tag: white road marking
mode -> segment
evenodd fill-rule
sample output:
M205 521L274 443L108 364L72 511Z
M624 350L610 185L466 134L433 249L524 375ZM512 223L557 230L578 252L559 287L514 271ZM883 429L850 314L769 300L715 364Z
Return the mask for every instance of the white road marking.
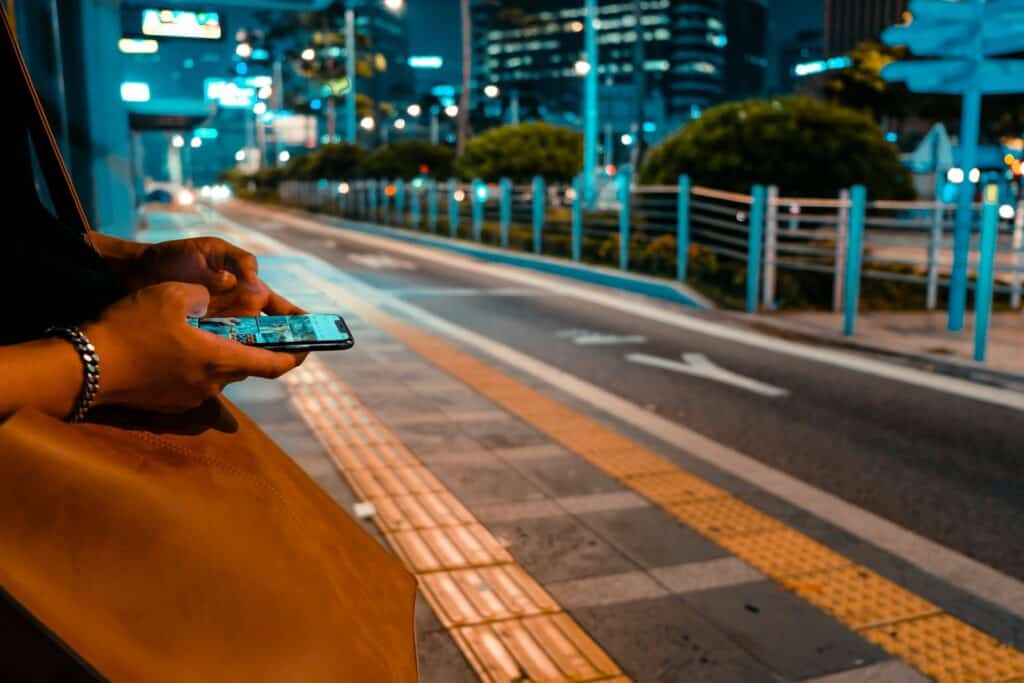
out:
M633 344L642 344L647 342L646 337L639 335L622 335L608 334L578 329L570 329L557 332L555 337L571 339L575 344L583 346L611 346Z
M416 265L410 261L395 258L386 254L350 254L347 258L365 267L376 270L417 270Z
M764 383L725 369L713 363L702 354L690 353L682 353L683 363L646 354L627 354L626 359L631 362L665 369L680 373L712 380L743 389L762 396L777 398L788 396L787 390Z
M586 301L591 303L690 331L756 348L816 362L996 405L1024 412L1024 394L876 360L842 351L817 347L767 336L763 334L667 309L662 305L649 303L639 297L626 295L614 296L608 288L589 288L558 277L516 267L481 261L437 248L427 247L359 232L345 231L345 236L352 241L396 252L491 277L496 277ZM307 232L337 235L339 228L326 226L321 223L284 212L261 208L279 219Z
M545 292L537 290L520 288L496 288L492 289L486 288L400 288L387 291L393 295L405 297L424 297L489 296L521 297L526 296L544 296Z
M453 324L411 304L391 297L313 256L305 255L333 270L337 279L345 283L343 287L313 275L303 268L291 268L294 276L329 293L338 304L357 296L371 306L389 306L402 312L422 325L528 374L572 396L685 452L781 498L850 533L891 553L923 571L1001 607L1017 617L1024 618L1024 583L982 563L919 535L905 528L656 414L581 379L484 336ZM280 253L298 254L297 250L275 239L261 235L267 245L275 245Z

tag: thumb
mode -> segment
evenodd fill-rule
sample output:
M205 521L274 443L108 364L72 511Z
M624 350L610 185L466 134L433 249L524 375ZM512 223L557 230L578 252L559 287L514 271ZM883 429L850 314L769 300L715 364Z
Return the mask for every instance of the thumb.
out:
M208 270L203 275L201 284L205 286L211 294L223 294L229 292L235 288L238 283L236 275L227 270Z
M179 314L183 317L203 317L207 312L210 300L210 294L206 287L197 284L185 283L169 283L160 287L169 306L171 306L175 314Z

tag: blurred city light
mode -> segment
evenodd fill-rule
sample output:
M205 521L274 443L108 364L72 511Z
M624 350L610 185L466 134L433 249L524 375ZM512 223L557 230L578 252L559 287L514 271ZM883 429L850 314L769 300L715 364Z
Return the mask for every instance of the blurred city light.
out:
M500 90L498 86L493 84L488 84L490 85L485 86L483 91L485 95L489 98L497 98L500 94Z
M159 49L159 45L158 41L151 39L141 39L123 38L118 41L119 50L123 53L128 54L150 54L157 53Z
M312 48L305 48L301 54L301 58L305 61L310 61L314 60L316 56L316 51Z
M360 124L361 128L368 131L372 131L375 127L375 122L372 117L366 116L361 119Z
M574 65L574 70L577 75L584 76L588 74L591 70L591 66L589 62L585 60L577 60Z
M962 169L957 167L953 167L948 170L946 176L948 182L956 184L962 183L964 179L964 174Z
M280 163L286 163L290 160L291 156L289 151L283 149L278 155L278 159Z
M980 181L981 175L980 169L976 168L972 168L968 176L971 183L977 183Z
M451 118L458 116L459 111L459 107L453 104L447 106L444 110L446 115Z
M414 69L425 69L435 70L443 68L443 58L439 56L429 55L423 56L410 56L407 61L408 65Z
M393 12L400 12L404 5L404 0L384 0L384 4L386 8Z
M264 115L267 111L267 107L266 103L262 102L257 102L253 107L253 112L257 115Z
M793 68L792 72L795 76L800 77L822 73L828 71L844 69L850 67L853 63L851 58L847 56L842 56L838 57L833 57L826 60L818 60L796 64Z
M174 148L183 148L185 145L185 141L183 135L173 135L171 143Z
M156 36L218 40L222 37L220 17L217 12L198 12L181 10L155 9L143 9L142 14L142 31L144 35Z
M398 130L403 130L406 126L406 121L401 118L394 120L394 127Z
M199 127L194 130L193 134L198 137L204 140L217 139L219 136L219 132L217 128L207 127Z
M628 133L624 133L620 138L621 144L627 147L633 145L634 139L632 135Z
M271 86L264 86L259 89L257 94L260 99L266 99L270 98L273 93Z
M1014 218L1015 214L1015 209L1013 205L1009 204L1002 204L999 209L999 217L1005 220L1010 220Z
M241 43L236 46L235 54L244 59L249 59L252 55L253 49L251 45L247 43Z
M190 139L190 147L196 149L201 147L203 143L202 138L195 136Z
M148 102L150 99L150 89L148 83L136 82L125 82L121 84L120 91L122 100L126 102Z
M466 197L464 190L459 189L453 193L453 197L456 202L463 202Z
M243 162L246 158L246 154L245 150L237 150L234 159L238 162Z
M481 202L485 202L488 197L488 188L486 184L481 183L476 187L475 191L476 199Z
M411 117L419 117L422 113L422 107L417 104L411 104L407 109L407 114Z
M183 190L178 193L176 198L178 203L183 206L191 206L195 201L195 196L191 191L187 190Z
M568 29L572 32L578 33L583 31L585 27L582 21L573 21L568 24Z
M345 182L341 182L338 186L337 190L339 194L346 195L350 192L350 187L349 183Z

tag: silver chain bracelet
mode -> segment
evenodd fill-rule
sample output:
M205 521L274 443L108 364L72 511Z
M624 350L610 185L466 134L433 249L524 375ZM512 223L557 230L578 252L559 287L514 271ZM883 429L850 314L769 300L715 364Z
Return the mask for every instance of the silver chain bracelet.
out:
M82 330L78 327L56 327L48 330L47 335L65 339L73 345L79 356L83 366L83 382L72 411L66 419L69 423L77 423L83 420L91 407L98 393L100 380L99 357L94 346Z

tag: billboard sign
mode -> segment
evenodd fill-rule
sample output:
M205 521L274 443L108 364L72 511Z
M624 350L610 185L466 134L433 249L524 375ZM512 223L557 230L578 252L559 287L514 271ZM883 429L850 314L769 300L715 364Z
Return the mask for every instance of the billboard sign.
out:
M173 37L216 40L222 38L222 27L219 12L200 12L181 10L159 9L143 9L142 14L142 31L144 35L159 37Z

